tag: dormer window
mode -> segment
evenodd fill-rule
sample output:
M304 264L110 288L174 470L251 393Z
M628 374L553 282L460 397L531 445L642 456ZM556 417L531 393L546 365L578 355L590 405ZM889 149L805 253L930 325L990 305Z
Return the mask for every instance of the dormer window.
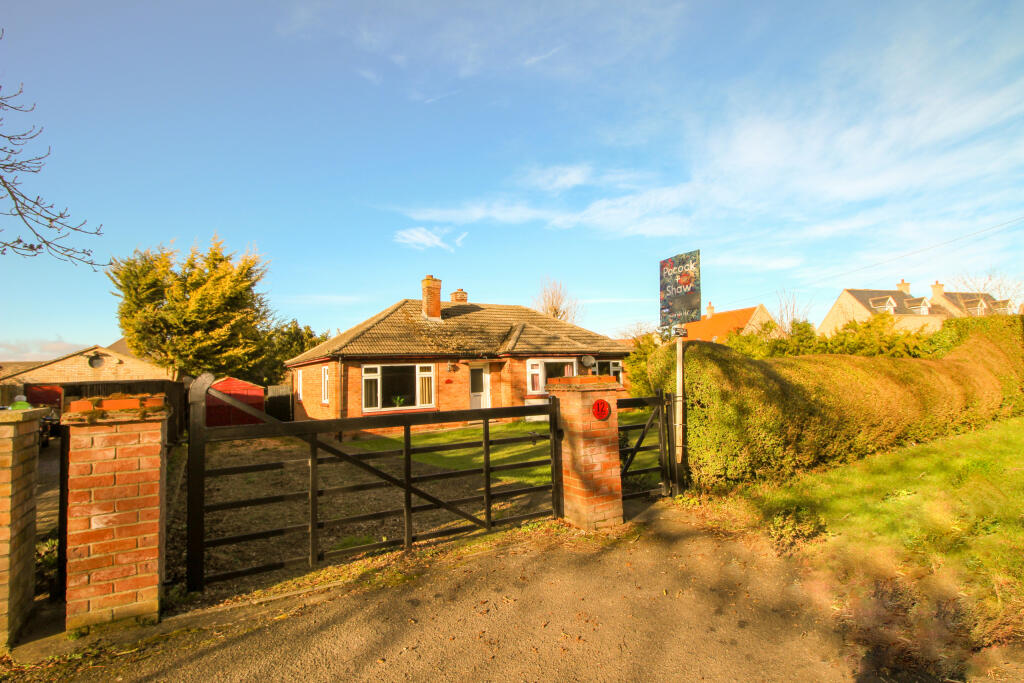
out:
M975 299L964 301L965 307L970 315L978 316L982 316L986 314L987 304L982 298Z
M930 311L930 306L928 302L923 296L919 298L909 299L904 300L904 304L912 313L920 315L929 315Z
M869 304L875 312L881 313L886 312L891 314L895 314L896 305L895 300L890 296L884 296L880 297L875 297L869 300Z
M1010 312L1010 301L1007 299L1003 300L995 301L990 305L994 313L1002 314L1006 314Z

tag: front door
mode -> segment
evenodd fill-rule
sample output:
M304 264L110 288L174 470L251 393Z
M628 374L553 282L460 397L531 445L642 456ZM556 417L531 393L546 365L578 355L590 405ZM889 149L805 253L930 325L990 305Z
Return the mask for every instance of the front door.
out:
M482 367L472 367L470 370L470 409L477 409L487 407L485 393L485 369Z

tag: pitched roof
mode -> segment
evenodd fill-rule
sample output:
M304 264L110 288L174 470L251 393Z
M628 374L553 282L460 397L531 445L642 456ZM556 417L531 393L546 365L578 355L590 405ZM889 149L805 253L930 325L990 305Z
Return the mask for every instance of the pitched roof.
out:
M34 360L36 361L0 361L0 379L15 375L43 364L49 361Z
M851 295L868 310L874 312L876 309L873 303L880 299L892 298L895 303L894 314L899 315L912 315L916 313L907 302L914 302L921 297L913 297L909 294L898 290L847 289L845 291Z
M293 365L329 356L357 356L362 357L407 356L491 357L508 354L522 355L554 353L577 354L626 354L630 349L619 342L569 323L552 318L532 309L521 306L456 302L442 302L441 322L434 322L423 319L421 300L403 299L363 322L286 362Z
M974 292L944 292L943 296L951 303L956 306L964 313L970 313L969 309L976 307L978 300L983 300L990 308L995 301L994 297L988 293Z
M723 340L731 332L735 331L739 332L749 323L757 307L747 308L716 312L710 317L704 317L699 321L684 324L687 333L687 339L708 341Z
M128 346L125 338L122 337L105 347L107 349L128 357L137 357Z

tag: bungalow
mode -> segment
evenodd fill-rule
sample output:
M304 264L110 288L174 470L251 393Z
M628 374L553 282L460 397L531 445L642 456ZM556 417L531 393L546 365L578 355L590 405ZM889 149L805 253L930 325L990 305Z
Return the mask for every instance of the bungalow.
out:
M689 340L698 340L724 343L725 338L732 332L740 334L748 334L761 331L766 324L772 323L775 327L769 335L773 337L786 336L784 332L763 304L747 308L716 312L713 305L709 302L704 316L698 321L691 322L684 325Z
M913 332L919 331L934 332L941 328L943 321L949 318L1011 313L1010 302L1006 300L997 300L991 294L982 292L946 292L944 285L936 281L931 287L931 297L914 297L910 291L910 284L901 279L895 290L844 289L823 320L818 332L829 337L853 319L862 323L878 313L888 313L894 316L897 329Z
M366 416L388 412L423 412L528 405L548 402L545 386L547 379L591 372L623 379L622 360L631 350L622 343L523 306L471 303L462 288L452 292L450 302L441 301L441 281L428 274L422 281L422 300L404 299L354 327L286 362L290 372L295 420Z

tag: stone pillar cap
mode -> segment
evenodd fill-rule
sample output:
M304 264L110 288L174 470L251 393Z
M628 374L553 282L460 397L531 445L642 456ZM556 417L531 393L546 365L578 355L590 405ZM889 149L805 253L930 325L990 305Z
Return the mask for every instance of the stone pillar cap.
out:
M38 408L19 410L0 410L0 423L14 423L32 420L41 418L48 414L52 409L48 407Z
M618 391L623 388L613 376L588 375L582 376L552 378L548 380L545 389L549 393L553 391Z

